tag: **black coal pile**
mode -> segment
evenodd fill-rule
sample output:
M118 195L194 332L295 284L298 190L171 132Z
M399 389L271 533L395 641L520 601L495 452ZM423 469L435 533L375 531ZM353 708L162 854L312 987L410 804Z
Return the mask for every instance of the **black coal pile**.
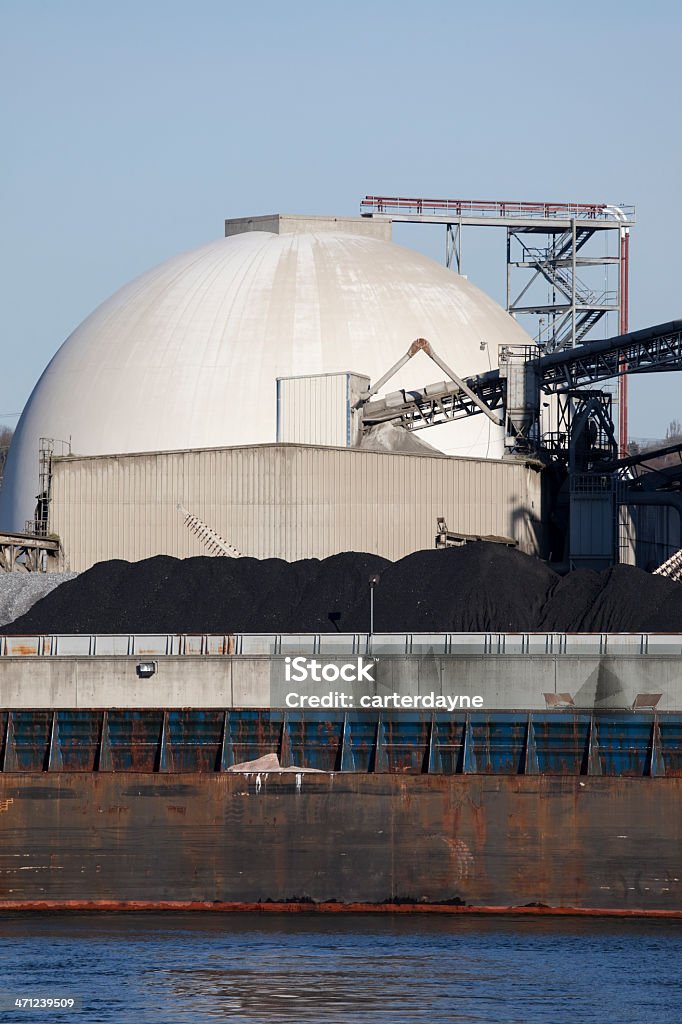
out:
M369 622L369 576L381 576L375 591L375 628L377 632L496 631L682 631L682 585L623 565L601 573L581 570L560 578L538 560L502 546L482 542L461 548L419 551L393 563L372 554L347 552L323 560L311 559L290 563L276 559L193 558L182 560L161 556L134 563L115 561L103 562L58 587L22 616L0 630L6 633L92 633L366 632Z
M660 576L655 576L626 565L618 565L600 573L584 570L574 571L560 580L553 589L551 598L539 620L538 627L541 631L594 632L682 632L682 585Z

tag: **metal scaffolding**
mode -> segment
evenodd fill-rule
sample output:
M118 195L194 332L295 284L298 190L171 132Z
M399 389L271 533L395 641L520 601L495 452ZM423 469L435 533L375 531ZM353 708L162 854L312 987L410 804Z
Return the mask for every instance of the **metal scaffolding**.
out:
M446 265L462 272L462 230L464 226L505 228L507 241L507 271L506 310L517 318L534 317L536 328L528 331L546 352L572 347L586 340L600 320L609 312L618 313L618 332L627 333L628 295L629 229L635 222L635 207L596 203L551 203L432 199L366 196L361 202L362 216L387 218L394 222L443 224L446 229ZM590 251L589 243L599 238L605 243L605 252ZM616 281L608 281L611 267L617 268ZM519 285L517 271L523 271ZM617 245L609 244L614 237Z
M71 442L42 437L39 440L39 480L37 500L33 520L25 520L25 533L39 537L47 537L49 533L49 508L51 500L51 487L53 458L57 449L57 455L71 455Z
M635 207L598 203L566 203L437 199L367 196L361 201L361 215L408 223L444 224L446 230L445 265L462 273L462 227L499 227L506 231L506 310L522 323L545 353L564 350L596 339L595 328L609 314L616 315L619 335L628 332L629 230L635 222ZM619 436L621 453L627 449L627 377L622 374L619 389Z

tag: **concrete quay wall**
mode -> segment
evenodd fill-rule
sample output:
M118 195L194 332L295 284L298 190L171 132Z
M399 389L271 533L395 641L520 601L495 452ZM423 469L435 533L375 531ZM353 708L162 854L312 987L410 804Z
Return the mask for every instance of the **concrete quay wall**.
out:
M391 655L378 657L374 683L319 682L312 684L285 681L285 657L264 655L189 657L165 656L154 658L155 672L150 678L139 678L138 664L142 659L134 656L58 657L4 657L0 659L0 708L149 708L162 707L245 708L287 707L286 694L306 695L345 691L359 708L361 695L455 695L483 697L482 710L546 710L545 694L570 694L576 707L602 709L631 707L638 694L660 694L657 711L682 711L682 657L623 655L618 656L549 654L545 655ZM355 662L355 657L324 658L325 664Z

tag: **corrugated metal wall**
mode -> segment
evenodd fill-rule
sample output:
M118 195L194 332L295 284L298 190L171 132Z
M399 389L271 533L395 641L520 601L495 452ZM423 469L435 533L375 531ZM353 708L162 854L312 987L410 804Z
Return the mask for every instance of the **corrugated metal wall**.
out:
M659 506L641 506L624 504L619 507L619 558L621 562L637 566L646 570L659 565L682 547L682 525L679 513L676 508L663 505Z
M353 412L352 407L361 394L369 389L370 378L348 372L341 373L277 378L277 442L347 447L356 443L359 425L359 415Z
M393 560L434 544L437 516L444 515L452 531L513 536L524 551L537 552L541 511L541 475L521 463L373 452L363 450L292 445L261 446L59 459L54 462L49 528L62 539L66 567L80 572L100 560L115 558L137 560L161 553L184 557L207 553L184 525L178 503L200 518L247 556L284 558L323 557L344 550L370 550Z

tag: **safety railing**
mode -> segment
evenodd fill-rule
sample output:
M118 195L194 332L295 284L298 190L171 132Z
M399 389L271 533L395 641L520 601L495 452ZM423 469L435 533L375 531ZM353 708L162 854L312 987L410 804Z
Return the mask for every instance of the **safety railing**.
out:
M260 634L62 634L22 636L0 635L0 657L155 657L283 656L299 654L336 656L369 655L419 656L430 655L475 656L594 656L680 656L682 652L682 634L626 633L451 633L374 633Z
M371 196L367 195L361 201L361 213L369 212L423 215L439 215L445 212L452 212L455 216L492 217L511 217L553 219L575 218L614 221L620 224L625 217L630 224L634 221L635 207L631 205L619 207L603 203L537 202L526 201L439 199L419 197Z

